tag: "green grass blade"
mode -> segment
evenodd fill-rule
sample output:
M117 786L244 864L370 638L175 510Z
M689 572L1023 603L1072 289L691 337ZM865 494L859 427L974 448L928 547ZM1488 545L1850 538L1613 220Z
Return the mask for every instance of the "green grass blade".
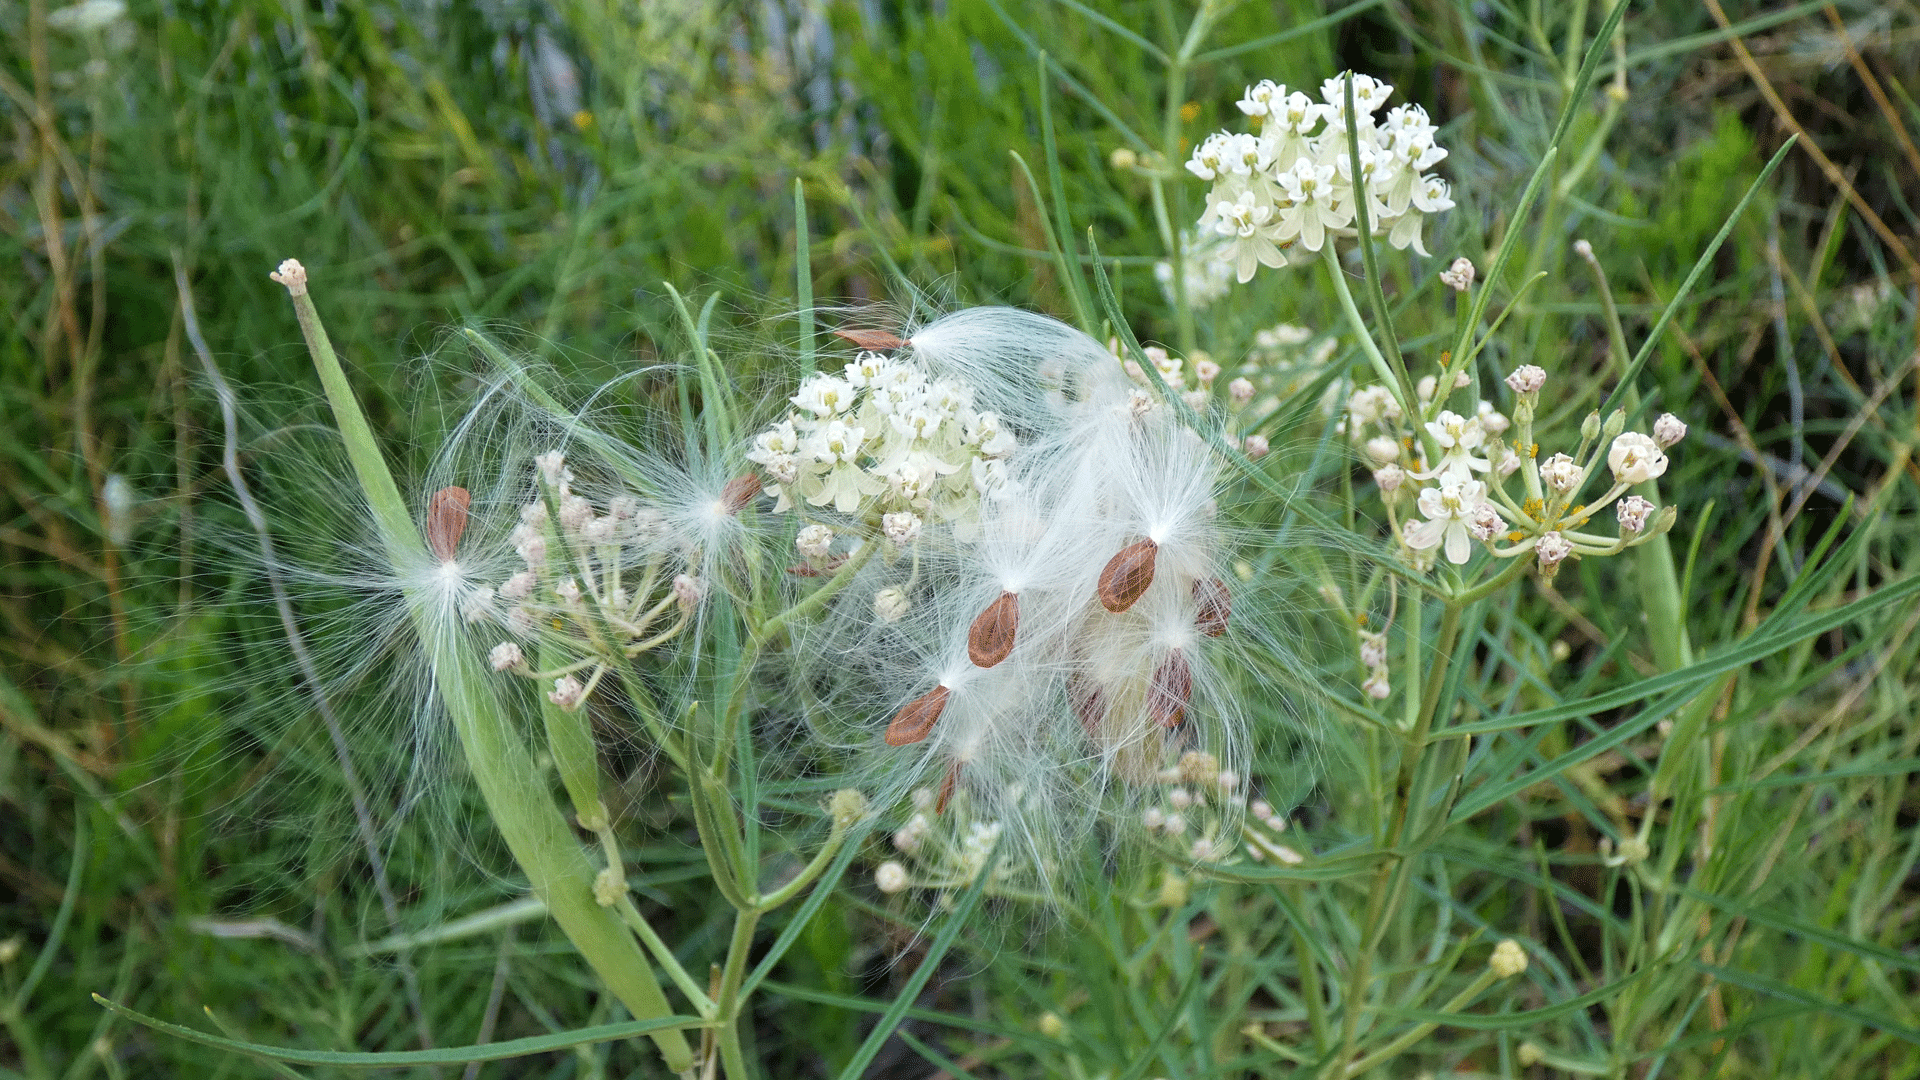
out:
M1039 57L1037 77L1044 151L1049 174L1049 184L1054 207L1053 226L1047 233L1063 285L1067 288L1078 324L1083 331L1091 335L1099 331L1088 300L1086 283L1073 239L1052 115L1046 55Z
M701 1027L708 1022L696 1017L676 1016L595 1026L559 1033L470 1046L412 1051L374 1052L315 1051L280 1047L225 1038L148 1016L97 994L92 997L97 1004L148 1028L199 1044L269 1060L352 1069L410 1067L502 1060L668 1031Z

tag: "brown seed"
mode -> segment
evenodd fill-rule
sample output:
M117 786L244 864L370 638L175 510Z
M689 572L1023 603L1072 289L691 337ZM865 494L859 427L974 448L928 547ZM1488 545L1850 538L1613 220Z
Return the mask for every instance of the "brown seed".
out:
M877 351L893 351L907 346L907 341L887 331L863 329L835 329L832 333L861 349Z
M724 512L730 515L737 514L762 492L762 482L757 475L749 473L735 478L727 483L720 496L720 505Z
M1216 637L1223 635L1228 627L1231 605L1230 595L1224 582L1219 577L1196 579L1193 588L1193 596L1198 608L1195 623L1197 631L1207 636Z
M891 746L905 746L924 740L930 733L943 711L949 695L949 688L939 684L932 690L905 705L891 721L885 735L885 742Z
M1014 645L1019 619L1019 602L1016 592L1006 591L977 616L970 628L968 646L969 657L977 667L990 668L1006 659Z
M433 554L444 562L454 559L458 545L467 523L471 501L470 493L464 487L450 486L435 492L429 502L426 524L427 541Z
M1083 729L1089 737L1097 739L1100 734L1100 726L1104 705L1099 687L1088 677L1076 672L1069 676L1067 686L1069 701Z
M1190 701L1192 689L1192 675L1190 666L1182 650L1175 647L1155 669L1149 684L1147 706L1149 718L1166 728L1176 728L1181 724Z
M935 805L935 815L938 816L943 813L955 789L962 765L957 760L950 763L938 793Z
M1113 556L1102 571L1098 581L1097 594L1104 607L1115 614L1130 610L1153 582L1158 544L1150 538L1144 538L1129 545Z

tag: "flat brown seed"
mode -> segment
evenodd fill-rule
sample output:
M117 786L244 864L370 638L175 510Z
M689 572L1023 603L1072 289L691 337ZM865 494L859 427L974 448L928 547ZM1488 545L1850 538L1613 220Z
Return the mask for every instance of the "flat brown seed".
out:
M468 520L471 497L467 489L455 485L436 491L430 499L426 522L426 534L429 547L435 556L444 562L453 560Z
M1219 577L1196 579L1193 588L1193 596L1197 606L1195 625L1197 630L1204 635L1214 638L1223 635L1228 628L1231 605L1231 598L1225 583Z
M720 504L725 513L732 515L737 514L762 492L762 482L757 475L749 473L739 476L728 482L721 493Z
M1182 650L1174 648L1153 672L1148 691L1147 709L1151 719L1165 728L1176 728L1182 723L1191 698L1192 686L1191 668Z
M930 733L943 711L949 695L949 688L940 684L932 690L905 705L891 721L885 734L885 742L891 746L905 746L924 740Z
M938 793L935 805L935 816L942 814L954 792L962 766L958 760L950 763Z
M1007 590L977 616L971 625L968 641L969 658L977 667L990 668L1005 660L1013 648L1019 621L1019 603L1017 594Z
M1148 589L1154 578L1158 544L1150 538L1144 538L1125 547L1108 561L1098 580L1097 594L1104 607L1112 613L1121 613L1130 609Z
M892 351L904 348L909 342L887 331L860 329L835 329L832 333L861 349L877 351Z

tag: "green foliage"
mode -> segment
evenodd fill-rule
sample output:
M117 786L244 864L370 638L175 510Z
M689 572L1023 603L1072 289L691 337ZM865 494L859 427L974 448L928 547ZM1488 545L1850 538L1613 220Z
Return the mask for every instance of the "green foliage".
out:
M1404 1074L1823 1077L1920 1075L1916 676L1914 283L1797 147L1756 194L1661 335L1648 333L1781 142L1708 14L1692 3L1634 5L1619 46L1596 38L1604 4L1207 4L1200 8L1158 0L949 0L944 4L375 5L148 7L92 36L48 26L41 3L0 10L0 106L16 139L0 183L0 408L0 895L0 1068L29 1077L265 1074L233 1041L285 1048L306 1075L463 1061L464 1045L529 1054L491 1075L657 1075L659 1057L525 890L443 736L368 723L349 731L400 917L389 923L333 745L296 673L220 458L225 441L174 279L185 274L209 351L246 401L237 454L270 506L289 563L325 554L335 489L278 462L337 459L273 264L300 256L379 441L406 476L421 470L478 360L441 345L447 327L496 322L583 387L652 361L688 362L688 433L748 423L796 377L786 351L736 343L792 339L797 299L1018 303L1237 366L1262 328L1293 321L1337 342L1327 377L1252 422L1276 447L1241 480L1276 539L1247 569L1300 610L1306 672L1249 671L1321 683L1311 746L1270 715L1250 783L1284 810L1303 863L1219 867L1122 844L1087 869L1107 886L1056 909L968 890L928 909L870 887L887 829L837 854L813 890L746 927L742 1043L768 1075L1181 1076ZM1539 428L1566 431L1615 386L1638 423L1670 409L1694 425L1661 485L1680 517L1668 540L1673 625L1659 625L1651 564L1624 557L1568 564L1551 593L1522 581L1454 610L1388 582L1379 557L1304 539L1370 527L1352 492L1367 476L1317 423L1319 391L1370 369L1322 267L1266 272L1203 311L1164 296L1152 273L1201 208L1181 161L1258 78L1310 85L1345 66L1382 74L1444 123L1458 208L1428 232L1429 261L1382 248L1362 306L1385 312L1410 375L1431 374L1469 334L1435 275L1456 254L1511 259L1480 296L1502 329L1462 364L1486 397L1516 364L1541 363L1555 380ZM702 989L736 927L699 840L735 802L694 798L631 740L601 753L637 905ZM1881 216L1911 235L1915 178L1817 6L1729 13L1795 111ZM738 858L770 889L815 853L832 754L795 745L791 702L753 697L750 752L793 755L733 799L758 807ZM1385 613L1391 588L1420 665L1449 656L1429 695L1430 742L1362 701L1350 613ZM328 617L346 601L315 593L302 602L317 651L361 659L367 679L330 689L343 716L381 716L392 655ZM1910 14L1839 5L1912 132ZM1569 248L1588 239L1644 373L1621 387L1598 278ZM1487 953L1506 937L1526 944L1527 972L1490 982ZM179 1039L90 1004L92 993L202 1036ZM1564 134L1525 216L1512 213L1564 114ZM665 378L621 383L628 400L680 406ZM1599 49L1594 92L1568 98L1587 48Z

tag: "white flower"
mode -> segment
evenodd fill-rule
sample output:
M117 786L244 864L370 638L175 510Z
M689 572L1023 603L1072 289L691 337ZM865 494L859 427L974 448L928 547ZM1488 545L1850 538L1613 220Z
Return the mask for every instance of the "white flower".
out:
M575 495L567 495L560 499L558 516L561 527L571 533L578 533L593 516L592 505L585 499Z
M1373 478L1383 494L1390 495L1398 490L1405 481L1406 473L1402 467L1396 464L1389 463L1373 471Z
M518 644L511 642L503 642L494 646L489 652L489 662L494 671L504 671L521 666L525 661L523 652Z
M1202 385L1209 385L1218 377L1222 370L1220 365L1204 354L1199 354L1194 359L1194 368L1195 376Z
M882 515L882 529L886 538L897 545L904 545L912 542L920 536L923 526L922 518L909 510Z
M1517 368L1506 377L1506 384L1517 394L1537 394L1543 387L1546 375L1545 370L1536 365L1526 364Z
M1688 432L1688 426L1672 413L1663 413L1654 423L1652 431L1654 440L1662 449L1669 448L1682 440Z
M1211 203L1210 210L1216 222L1216 232L1232 240L1220 248L1219 259L1234 266L1237 280L1243 284L1250 281L1259 265L1277 268L1286 266L1287 260L1275 243L1272 233L1273 204L1249 188L1231 199L1222 198Z
M795 406L819 419L824 419L844 412L852 406L855 394L854 388L847 380L829 375L817 374L802 383L797 394L790 399Z
M1541 536L1537 542L1535 549L1540 565L1543 569L1550 569L1572 554L1573 544L1557 531L1551 531Z
M1635 484L1654 479L1664 474L1668 461L1660 446L1652 437L1638 432L1624 432L1613 440L1606 459L1618 483Z
M909 881L907 870L901 863L894 861L886 861L878 867L875 874L876 887L883 893L894 894L902 891L908 887Z
M1237 407L1243 407L1250 402L1255 390L1254 386L1251 381L1243 377L1237 377L1228 384L1228 393L1230 401Z
M45 19L49 27L77 34L88 33L104 29L126 16L127 4L122 0L81 0L81 2L49 13Z
M828 554L834 539L834 532L826 526L814 523L799 530L795 542L796 549L804 557L810 559L824 559Z
M1565 453L1556 453L1540 466L1540 476L1543 483L1550 489L1559 494L1569 494L1579 486L1584 473L1576 461Z
M1268 440L1264 435L1252 434L1246 437L1243 444L1245 455L1252 460L1257 460L1267 455L1270 449Z
M1276 84L1269 80L1263 80L1256 84L1247 88L1243 98L1236 103L1241 112L1250 116L1267 116L1274 102L1284 100L1287 94L1285 86Z
M1222 154L1227 147L1230 136L1224 132L1211 134L1196 147L1186 167L1200 179L1210 181L1215 179L1223 169Z
M896 622L910 610L911 601L904 589L897 587L890 587L876 591L872 606L874 615L882 622L890 624Z
M582 590L575 580L570 577L563 580L554 586L554 593L563 603L570 607L576 607L580 605L582 598Z
M889 371L893 363L885 354L869 351L862 351L856 355L855 360L846 365L843 370L843 377L848 384L857 389L872 385Z
M1367 441L1364 448L1368 457L1377 467L1397 460L1401 452L1401 445L1398 440L1388 436L1378 436Z
M994 459L976 459L971 466L972 479L979 493L990 498L999 498L1009 494L1013 487L1004 462Z
M1434 421L1427 422L1424 426L1442 450L1442 455L1435 468L1422 478L1451 477L1461 481L1471 480L1473 472L1487 472L1491 466L1487 459L1474 456L1472 452L1484 443L1484 432L1478 418L1467 418L1448 410L1442 410Z
M1440 274L1441 282L1459 292L1467 292L1476 276L1476 268L1470 260L1464 257L1458 257L1448 269Z
M584 688L580 682L569 675L555 679L554 688L547 696L552 703L564 709L572 709L578 706L584 698Z
M1481 400L1477 408L1478 418L1484 431L1487 435L1496 437L1504 433L1510 426L1510 419L1497 411L1492 402Z
M1017 447L1017 440L1013 434L1002 429L999 417L991 411L977 412L964 418L962 429L964 441L979 448L981 455L987 457L1004 457Z
M529 571L521 571L512 575L499 587L498 594L501 598L513 601L525 600L531 595L535 582L535 576Z
M1478 505L1484 501L1485 485L1480 481L1463 480L1450 476L1441 479L1440 486L1421 490L1417 506L1429 520L1422 522L1408 521L1405 533L1406 544L1415 551L1431 549L1443 544L1447 559L1454 564L1465 564L1472 554L1470 523L1476 518Z
M1371 385L1357 389L1349 399L1348 411L1357 424L1381 422L1397 422L1401 414L1400 406L1386 386Z
M1648 518L1656 508L1652 502L1639 495L1630 495L1620 500L1616 505L1616 515L1622 533L1637 533L1643 529Z
M565 477L565 456L561 451L553 450L535 456L535 463L545 483L550 487L558 487Z
M1350 205L1336 204L1335 165L1317 165L1311 160L1303 157L1275 178L1287 204L1279 215L1278 239L1284 241L1297 237L1306 250L1318 252L1323 245L1327 228L1344 228L1353 220Z

